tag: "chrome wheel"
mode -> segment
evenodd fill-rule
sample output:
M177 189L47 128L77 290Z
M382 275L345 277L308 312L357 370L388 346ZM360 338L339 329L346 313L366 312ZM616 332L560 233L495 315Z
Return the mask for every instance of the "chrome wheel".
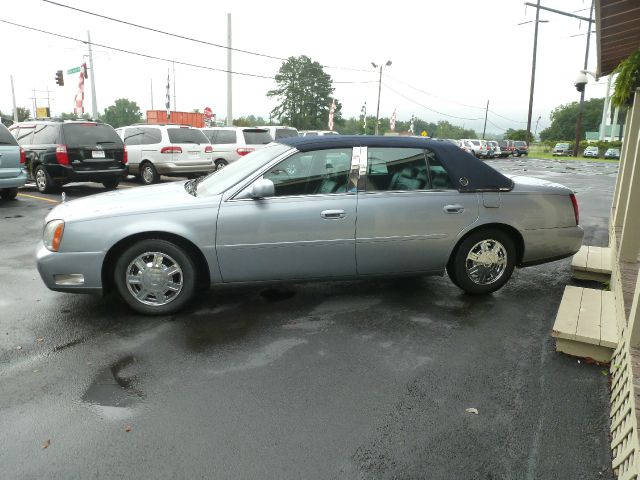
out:
M182 291L184 280L182 269L178 263L170 256L161 252L146 252L137 256L134 260L130 262L125 272L127 288L133 297L143 304L151 306L161 306L172 302Z
M466 271L469 278L477 285L489 285L500 279L504 273L507 266L508 257L506 248L498 241L493 239L486 239L477 243L470 249L465 261Z
M37 168L35 173L35 177L36 183L38 190L42 191L46 190L47 186L47 182L46 175L45 171L41 168Z
M151 166L147 165L143 168L142 174L142 178L145 184L149 184L153 183L155 175L153 170Z

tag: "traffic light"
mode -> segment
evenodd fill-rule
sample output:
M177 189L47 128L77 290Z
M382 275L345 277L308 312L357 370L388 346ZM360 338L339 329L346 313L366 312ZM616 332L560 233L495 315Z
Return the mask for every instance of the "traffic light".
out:
M63 70L58 70L56 73L56 81L57 85L62 86L64 86Z
M86 79L88 78L88 71L86 63L83 63L81 67L83 70L85 80Z

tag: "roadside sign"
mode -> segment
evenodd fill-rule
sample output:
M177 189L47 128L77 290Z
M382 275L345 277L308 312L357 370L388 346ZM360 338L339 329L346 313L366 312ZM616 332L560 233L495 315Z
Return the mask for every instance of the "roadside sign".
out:
M81 67L75 67L67 70L67 74L70 74L79 73L81 69Z
M424 130L421 132L421 136L426 137L428 134L426 130Z
M211 108L209 107L205 107L203 112L205 117L205 118L209 119L213 117L213 112Z
M49 118L50 116L50 111L48 107L37 107L36 110L36 118Z

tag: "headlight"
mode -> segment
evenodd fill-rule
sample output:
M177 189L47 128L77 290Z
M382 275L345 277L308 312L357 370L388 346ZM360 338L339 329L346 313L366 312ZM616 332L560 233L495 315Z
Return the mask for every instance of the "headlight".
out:
M59 248L61 243L64 230L64 220L51 220L45 225L43 233L43 242L46 248L52 251L57 252Z

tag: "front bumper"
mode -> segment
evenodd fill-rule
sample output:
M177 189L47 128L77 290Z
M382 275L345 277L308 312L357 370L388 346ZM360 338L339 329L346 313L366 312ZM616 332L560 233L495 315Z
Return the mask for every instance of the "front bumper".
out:
M101 252L52 252L45 247L42 241L37 245L36 256L37 267L43 281L48 288L55 291L74 293L102 293L102 267L105 254Z
M0 178L0 189L17 188L24 186L26 182L28 177L27 173L24 169L18 176L10 178Z

